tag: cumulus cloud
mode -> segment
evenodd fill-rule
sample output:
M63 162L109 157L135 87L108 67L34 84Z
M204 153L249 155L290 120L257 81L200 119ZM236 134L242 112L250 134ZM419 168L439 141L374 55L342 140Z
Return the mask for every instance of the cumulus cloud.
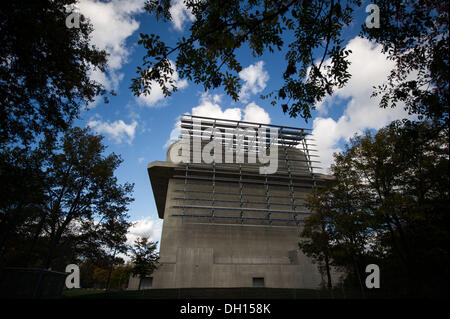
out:
M181 122L178 118L170 134L170 136L168 140L167 140L163 147L164 149L169 147L172 143L176 142L181 134Z
M267 81L269 80L269 76L266 70L264 70L264 61L260 61L251 65L239 72L239 77L245 82L241 89L239 96L242 102L247 103L252 93L253 94L257 94L263 90L266 86Z
M265 124L269 124L271 121L269 114L262 108L254 103L254 102L249 103L244 110L244 115L243 119L244 121L260 123Z
M240 108L230 108L223 110L219 104L221 101L221 95L212 95L205 93L200 96L199 105L193 108L192 107L191 115L219 118L233 120L240 120L242 116ZM181 133L181 123L180 118L178 118L170 134L170 137L166 143L165 142L164 148L169 147L173 142L177 141Z
M242 120L245 121L262 123L266 124L270 123L270 116L264 109L253 102L249 103L244 109L238 107L232 108L227 108L223 109L220 105L221 99L221 95L210 95L206 93L201 96L200 100L200 104L192 109L192 115L209 117L232 120L238 121Z
M220 100L221 100L220 96L216 95L212 96L206 93L201 96L200 100L200 104L192 109L192 115L209 117L226 119L233 120L241 120L241 108L230 108L223 110L219 104Z
M237 108L227 108L223 109L220 105L221 99L221 95L211 95L205 92L200 98L199 105L193 108L191 112L192 115L239 121L257 122L258 123L269 124L271 120L269 114L264 109L253 102L249 103L244 109L236 107ZM164 146L165 149L178 139L181 134L181 123L180 118L178 118L171 132L169 139Z
M119 83L123 76L119 71L124 63L126 63L130 52L130 48L126 46L126 39L134 33L139 27L139 22L132 17L144 11L144 6L145 0L127 0L129 1L113 0L106 2L91 0L80 0L77 5L80 12L91 21L93 27L93 31L91 35L91 41L97 48L106 50L109 54L108 61L108 67L109 73L107 76L98 70L94 70L91 77L103 84L108 90L113 89L117 89Z
M128 142L126 143L131 144L135 136L136 129L138 122L133 120L130 124L126 124L123 120L119 120L112 122L103 122L99 120L92 120L88 122L88 126L98 133L106 135L112 139L117 143Z
M145 217L147 218L140 219L132 222L133 226L128 229L127 238L127 243L132 245L137 238L141 237L145 237L152 241L160 241L162 229L162 220L156 220L152 219L149 217Z
M172 18L172 22L174 26L175 30L182 31L185 24L186 23L191 22L195 20L195 17L191 12L186 6L183 0L174 0L171 7L169 10L170 13Z
M316 141L317 147L324 172L326 172L333 160L333 152L340 151L339 143L350 138L356 133L361 133L367 129L379 129L394 120L404 118L411 118L401 105L393 109L384 109L379 107L380 97L370 98L374 86L385 82L390 70L395 66L393 62L386 59L386 55L381 52L381 46L357 36L348 43L347 48L353 52L349 57L350 62L349 71L352 77L344 88L340 89L317 106L319 110L319 116L313 120L313 135ZM330 108L336 103L345 103L345 109L342 115L336 120L330 117L325 117Z
M146 95L141 95L135 98L139 105L150 107L160 107L166 105L163 103L157 103L165 98L163 91L161 87L157 81L151 81L151 89L150 94ZM188 84L187 80L179 80L179 76L174 63L170 61L172 67L175 71L172 75L172 79L174 82L174 84L177 88L179 90L186 88Z

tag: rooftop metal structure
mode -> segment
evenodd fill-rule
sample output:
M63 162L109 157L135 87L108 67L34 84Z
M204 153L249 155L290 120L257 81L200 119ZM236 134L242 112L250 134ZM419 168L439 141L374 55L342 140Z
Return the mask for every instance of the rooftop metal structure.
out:
M225 163L213 161L212 163L183 163L174 168L173 176L176 187L171 208L171 216L182 218L184 223L268 227L298 227L310 213L305 205L304 200L308 193L321 186L325 179L313 172L318 162L310 129L214 118L189 115L183 115L180 125L182 133L180 138L202 138L206 129L212 132L211 141L214 137L220 145L231 148L234 153L233 158L237 159L238 153L248 159L249 153L254 151L254 147L264 147L267 151L270 146L278 146L278 169L274 174L260 173L259 164L251 163L247 160L236 163ZM236 133L239 129L244 135L244 143L238 143ZM264 132L264 137L256 138L252 131ZM191 159L196 152L192 146L190 152ZM202 145L209 141L202 140Z

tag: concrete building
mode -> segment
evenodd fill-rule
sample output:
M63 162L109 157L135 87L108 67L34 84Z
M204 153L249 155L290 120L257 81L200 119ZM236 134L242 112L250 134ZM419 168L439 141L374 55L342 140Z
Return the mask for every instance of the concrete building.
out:
M160 268L144 282L147 288L240 287L307 288L318 288L323 281L317 266L299 250L298 244L304 218L310 214L304 204L305 196L325 181L327 177L313 172L316 159L308 130L295 128L190 116L184 116L181 122L182 137L189 141L189 161L185 163L175 163L171 155L183 153L179 149L183 139L171 145L165 162L152 162L147 166L159 217L164 220L160 245ZM201 164L193 161L199 149L194 146L195 139L207 135L199 144L204 151L209 141L217 138L219 145L232 150L233 163L225 163L225 150L210 163L206 163L203 155ZM259 169L263 164L250 159L263 147L276 147L278 168L274 174L262 174ZM129 289L138 289L139 278L130 278ZM238 132L243 132L244 142L238 143ZM244 154L244 160L237 164L239 155ZM208 139L207 129L212 137Z

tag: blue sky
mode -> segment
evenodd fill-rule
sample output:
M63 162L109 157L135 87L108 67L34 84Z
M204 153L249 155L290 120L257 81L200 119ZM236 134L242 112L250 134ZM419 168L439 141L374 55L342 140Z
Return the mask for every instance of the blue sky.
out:
M385 110L378 107L379 100L370 97L373 86L383 82L393 65L381 52L381 48L366 40L356 37L367 15L364 4L356 14L356 21L345 30L346 46L352 50L350 72L353 76L348 85L320 103L308 123L301 119L293 119L283 113L280 107L270 105L269 100L261 100L259 96L280 88L282 84L282 71L286 67L283 53L269 53L257 58L253 57L248 49L243 48L237 53L244 70L239 74L243 86L240 102L234 102L220 89L205 92L201 86L178 77L177 73L173 76L180 89L170 97L165 99L157 86L149 96L138 98L133 95L129 87L145 52L137 43L139 33L157 33L168 43L175 43L188 29L193 18L181 0L176 0L172 9L173 22L167 23L159 22L143 10L144 0L114 0L108 1L80 0L78 7L81 12L90 19L94 27L92 43L110 53L108 73L93 72L92 77L104 84L106 88L116 90L117 96L110 97L110 104L104 104L100 99L83 112L75 125L88 126L104 136L108 151L120 154L124 160L117 172L118 181L135 183L134 202L130 207L130 218L137 223L130 231L128 238L131 243L137 236L146 236L159 241L162 223L158 218L151 188L146 169L149 162L166 160L167 145L177 134L176 128L177 118L184 113L199 115L309 128L313 129L313 133L325 173L332 160L332 153L341 149L348 138L367 129L378 129L396 119L408 117L407 113L400 107ZM285 42L290 39L286 34Z

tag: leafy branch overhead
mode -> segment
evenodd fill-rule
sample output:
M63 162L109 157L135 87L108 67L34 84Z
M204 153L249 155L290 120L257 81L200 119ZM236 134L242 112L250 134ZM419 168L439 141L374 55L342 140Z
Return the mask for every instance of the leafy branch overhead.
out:
M54 1L48 0L31 1L17 0L15 1L2 1L0 5L0 33L1 37L0 56L0 146L18 143L30 144L41 134L51 135L67 130L73 121L79 114L81 108L94 101L96 96L101 95L107 100L105 87L90 76L93 70L106 71L107 63L107 53L92 45L91 40L93 27L85 17L80 16L80 28L67 28L65 22L69 12L65 10L75 5L75 0Z
M365 11L360 0L338 1L334 0L238 1L220 1L216 0L202 1L186 0L185 4L195 18L186 37L181 37L172 47L156 34L141 34L139 42L147 51L131 85L134 95L149 94L156 83L162 87L165 97L177 89L171 77L175 67L181 77L202 85L205 90L222 87L234 100L238 100L241 84L238 74L243 68L237 57L239 49L248 48L254 57L260 57L266 52L282 51L285 57L285 66L280 75L284 82L280 88L262 97L271 100L271 104L278 105L292 117L311 118L311 111L317 103L337 89L345 86L351 76L348 71L350 50L346 49L344 44L344 32L346 27L355 22L355 14ZM397 66L385 87L379 87L375 94L383 94L382 106L395 106L397 101L405 101L408 109L412 112L435 118L448 117L448 104L441 103L448 100L448 84L443 84L447 72L440 68L443 64L448 66L448 14L440 1L421 1L419 6L415 1L378 1L382 28L374 30L361 26L361 35L382 44L388 56L396 62ZM145 9L158 19L166 22L172 19L169 9L171 5L169 0L148 0ZM420 106L407 101L411 96L423 96ZM415 84L405 78L412 72L417 72L418 79ZM394 94L395 98L391 104L389 99Z

